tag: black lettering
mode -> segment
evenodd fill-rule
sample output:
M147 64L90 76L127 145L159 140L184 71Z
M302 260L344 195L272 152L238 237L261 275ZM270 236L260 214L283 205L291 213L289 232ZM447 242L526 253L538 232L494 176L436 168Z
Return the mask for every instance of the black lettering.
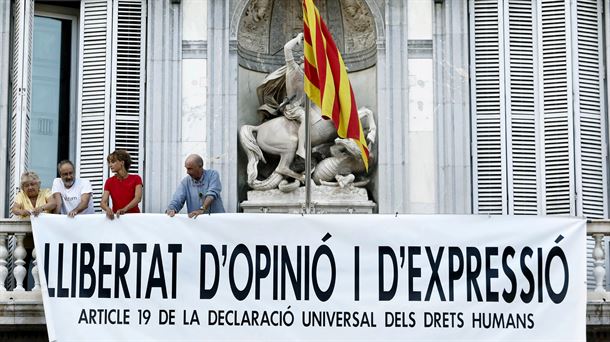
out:
M541 303L543 302L543 290L542 292L543 284L543 261L542 248L538 248L538 267L537 272L538 278L537 276L538 283L537 281L538 295L538 302Z
M464 264L463 257L463 253L459 247L448 247L449 263L449 300L452 301L454 300L454 282L460 279L463 274ZM458 267L455 270L454 263L454 257L457 257L458 261L457 263Z
M217 291L219 282L220 269L219 258L218 254L216 250L213 246L208 244L200 245L200 299L209 299L213 298ZM211 287L208 289L205 288L206 264L206 257L207 253L211 255L214 261L213 267L214 269L214 279Z
M282 246L281 263L281 299L285 301L286 279L286 272L288 272L293 290L295 294L295 299L300 300L301 298L301 246L297 246L297 266L296 275L291 263L289 254L287 250L286 246Z
M167 293L166 284L163 265L160 248L159 244L155 244L153 250L151 265L148 278L145 298L150 298L151 292L154 287L159 287L161 290L163 299L167 299ZM159 271L159 277L154 276L156 267Z
M95 252L92 244L88 243L81 244L80 259L79 298L87 298L92 297L95 291L96 283L95 270L94 272L93 266L95 259ZM85 277L88 276L90 280L90 284L89 287L85 288ZM87 258L87 262L85 261Z
M123 294L124 298L130 298L129 289L125 277L128 271L130 263L130 252L128 246L125 244L116 244L115 249L115 270L114 293L114 298L119 298L119 287L123 288ZM123 256L125 261L121 267L121 255Z
M359 301L359 280L360 276L359 263L359 246L355 246L354 249L354 299L355 301Z
M491 302L499 302L499 296L497 291L491 291L491 280L498 277L498 269L494 268L491 268L491 256L498 256L498 247L485 247L486 255L486 301Z
M88 324L87 316L86 311L86 309L82 309L80 314L79 317L78 324L80 324L84 322L86 324Z
M45 243L44 254L44 266L45 278L47 279L47 283L50 283L48 282L49 276L49 272L50 252L50 245L49 243ZM48 284L47 285L49 297L55 297L55 289ZM74 266L73 269L75 272L76 268Z
M98 279L99 287L98 294L99 298L110 298L111 294L111 288L104 288L103 281L104 275L111 274L112 269L110 265L104 264L104 253L112 251L112 245L109 243L100 243L99 248L99 266Z
M467 247L466 252L467 257L466 258L467 268L466 266L467 284L467 301L472 301L472 290L474 289L475 294L478 301L482 301L482 297L479 286L477 280L481 270L481 257L480 253L476 247ZM475 260L475 267L476 268L472 269L472 260L473 256Z
M313 283L314 291L319 300L323 301L327 301L331 296L334 289L336 278L336 267L334 257L329 247L325 245L321 245L323 246L318 247L314 255L312 263L312 279ZM331 268L331 277L330 282L328 287L324 292L320 289L317 276L318 270L317 266L319 260L322 255L326 255L329 261Z
M534 279L533 274L527 265L525 261L526 256L531 258L533 254L533 250L529 247L524 247L521 253L520 260L520 266L523 274L527 280L530 285L529 292L525 292L523 289L520 294L520 297L524 303L529 303L533 299L535 288Z
M278 250L278 246L274 244L273 249L273 299L276 300L278 299L278 263L279 265L278 258L278 254L279 256Z
M392 299L395 295L397 287L398 277L398 271L397 260L394 252L391 247L387 246L379 246L378 251L379 280L379 301L388 301ZM392 264L392 284L389 290L386 291L384 288L385 269L384 256L388 256Z
M569 270L566 257L563 251L560 247L556 246L550 250L546 260L545 272L546 286L547 291L550 298L555 304L561 303L564 299L567 293L569 282ZM550 280L550 268L552 261L554 257L559 257L563 270L564 280L562 288L560 292L554 292Z
M59 242L58 247L58 263L57 286L57 297L67 297L69 296L69 292L68 288L64 288L62 285L63 281L63 264L64 248L64 244Z
M414 278L418 278L421 277L421 268L414 267L414 255L421 255L421 247L417 246L408 246L408 270L409 274L408 281L408 296L409 300L417 301L421 301L421 291L414 290Z
M517 287L516 277L515 274L508 264L508 257L514 258L515 252L514 248L508 245L504 250L502 256L502 265L503 271L509 280L511 284L510 291L504 290L502 296L505 302L512 303L516 297Z
M435 284L437 288L441 302L446 300L442 286L442 284L438 273L444 249L444 247L440 246L435 260L431 249L428 245L426 248L426 252L432 272L429 283L425 298L425 301L429 301Z
M172 256L172 283L171 298L174 299L176 298L177 276L177 254L182 252L182 245L180 244L169 244L168 247L168 251Z
M271 260L270 252L267 246L263 245L257 245L255 251L255 263L256 267L255 276L255 299L258 300L260 299L260 287L261 289L260 283L262 278L266 278L270 271L271 267L270 258ZM264 256L265 264L264 268L261 267L262 256Z
M72 261L71 265L72 269L71 276L71 296L72 298L76 297L77 289L76 291L77 278L77 274L78 272L76 271L78 266L77 262L78 248L78 244L73 242L72 247Z
M250 290L252 283L253 279L252 275L253 265L251 256L247 247L243 243L236 246L231 255L229 263L229 279L231 290L234 296L238 300L244 300L247 296ZM242 253L246 259L247 264L248 268L248 277L245 285L243 289L238 289L235 283L235 259Z
M142 260L142 253L146 252L147 248L146 244L134 244L133 247L133 252L136 253L136 298L141 298L141 284L142 264L141 266Z
M309 246L305 246L305 257L304 255L305 262L304 277L305 281L304 288L304 300L309 300L309 276L310 272L309 253Z

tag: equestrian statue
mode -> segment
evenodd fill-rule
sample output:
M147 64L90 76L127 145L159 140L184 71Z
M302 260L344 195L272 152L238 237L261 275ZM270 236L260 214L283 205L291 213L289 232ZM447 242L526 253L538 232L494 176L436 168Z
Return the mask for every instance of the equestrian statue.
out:
M290 192L298 188L305 180L305 175L294 171L292 167L296 159L305 159L305 110L303 106L305 99L303 82L304 76L302 63L296 63L292 50L297 46L302 46L302 32L284 45L284 52L286 64L267 76L256 90L260 106L258 110L265 121L259 125L245 125L240 128L240 142L248 158L247 171L247 183L253 190L269 190L277 188L284 192ZM311 103L310 112L310 134L312 149L317 156L312 174L313 179L318 185L337 186L365 186L368 182L359 148L353 140L338 138L334 123L322 117L319 107ZM358 110L359 117L367 123L367 143L369 147L369 166L374 159L372 147L376 138L376 128L373 112L365 106ZM267 163L264 153L279 156L278 165L267 179L259 179L258 162Z

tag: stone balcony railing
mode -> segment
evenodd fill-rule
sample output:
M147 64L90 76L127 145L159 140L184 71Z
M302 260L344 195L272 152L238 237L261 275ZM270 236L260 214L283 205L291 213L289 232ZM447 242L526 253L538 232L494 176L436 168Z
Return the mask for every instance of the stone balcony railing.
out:
M609 265L604 244L604 237L610 236L610 220L590 220L587 224L587 235L593 238L595 242L594 248L588 258L593 261L593 268L589 271L592 272L595 283L592 290L588 291L587 296L587 328L589 332L603 330L610 333L610 292L607 291L608 286L604 282L606 275L606 267Z
M35 258L35 251L30 248L26 249L26 238L33 246L31 226L29 220L20 220L0 219L0 328L10 326L18 326L45 325L45 320L37 266ZM32 286L26 285L33 282ZM10 275L8 269L12 270Z
M0 219L0 330L17 329L21 326L28 327L44 325L45 320L34 249L28 259L28 249L24 241L31 239L31 226L29 221L23 220ZM606 269L608 262L604 245L604 237L610 236L610 220L592 220L587 223L587 235L592 237L595 241L595 245L589 258L593 261L594 266L591 270L595 283L592 290L588 291L587 300L587 325L588 335L593 332L601 332L610 333L610 294L605 285ZM15 246L9 246L10 239ZM12 268L12 275L8 270ZM26 264L26 259L31 262ZM25 286L28 282L31 286ZM26 287L32 288L26 291Z

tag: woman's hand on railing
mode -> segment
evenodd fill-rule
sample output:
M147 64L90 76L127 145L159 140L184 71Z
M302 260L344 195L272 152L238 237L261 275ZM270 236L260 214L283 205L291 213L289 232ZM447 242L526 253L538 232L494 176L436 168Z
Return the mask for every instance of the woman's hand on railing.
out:
M112 209L108 208L105 210L106 216L107 218L111 220L115 219L114 218L114 211L113 213Z

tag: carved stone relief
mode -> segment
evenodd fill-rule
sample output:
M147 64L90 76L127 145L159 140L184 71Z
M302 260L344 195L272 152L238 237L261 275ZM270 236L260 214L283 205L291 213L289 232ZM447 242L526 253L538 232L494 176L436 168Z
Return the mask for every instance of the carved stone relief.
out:
M252 0L247 7L241 21L241 25L242 29L240 30L239 43L243 48L253 52L266 53L268 52L267 46L263 44L260 44L260 37L267 35L267 30L270 20L270 5L272 0Z
M238 34L238 46L239 62L242 67L259 72L271 72L283 65L282 47L284 43L295 37L303 28L301 1L275 0L251 0L245 10L240 22ZM374 20L371 12L364 0L318 0L316 4L336 43L349 70L356 71L372 67L376 62L376 36Z
M344 17L343 24L347 31L354 32L345 40L345 47L347 52L366 50L370 41L375 39L373 17L364 3L357 0L341 0L343 9Z

